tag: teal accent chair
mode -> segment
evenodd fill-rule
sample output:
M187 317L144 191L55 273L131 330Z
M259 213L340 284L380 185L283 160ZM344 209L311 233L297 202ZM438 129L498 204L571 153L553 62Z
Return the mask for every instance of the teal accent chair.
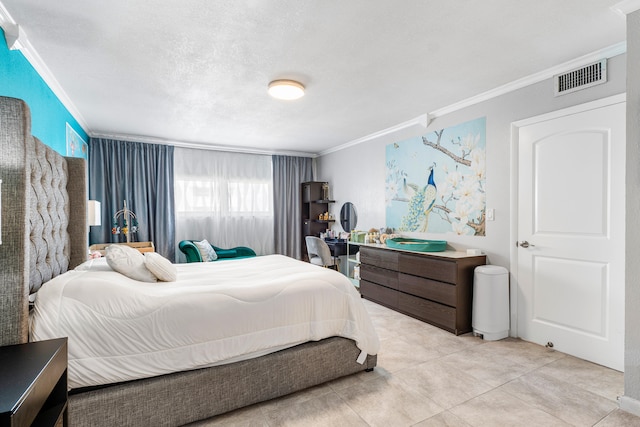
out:
M220 248L212 245L212 246L218 257L216 261L222 260L255 257L256 255L255 251L250 248L241 246L228 249ZM179 249L186 255L187 263L196 262L203 262L199 249L193 242L193 240L184 240L179 243Z

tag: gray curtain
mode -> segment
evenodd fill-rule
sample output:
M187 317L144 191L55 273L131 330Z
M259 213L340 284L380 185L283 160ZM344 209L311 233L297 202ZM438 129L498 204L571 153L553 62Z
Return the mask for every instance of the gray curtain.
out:
M301 260L302 225L300 190L302 182L313 180L313 162L312 158L272 155L274 206L274 233L275 253L289 256Z
M128 208L136 214L139 226L138 232L130 237L132 241L152 241L157 252L173 262L175 258L174 160L174 147L170 146L96 138L91 138L89 145L89 199L99 201L101 205L102 226L90 227L90 243L126 242L126 235L113 235L111 231L114 213L123 208L123 201L126 200Z

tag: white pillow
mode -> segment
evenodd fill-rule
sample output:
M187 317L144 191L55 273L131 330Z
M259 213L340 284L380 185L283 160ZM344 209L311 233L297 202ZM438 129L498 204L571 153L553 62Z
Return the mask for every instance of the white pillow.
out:
M171 282L177 280L177 267L161 255L155 252L144 252L145 265L149 271L151 271L160 281Z
M108 265L114 270L134 280L145 282L157 282L156 276L148 270L145 264L145 257L137 250L126 245L113 244L106 248L106 257Z
M201 257L204 262L214 261L218 258L217 254L209 242L205 239L201 241L194 241L193 243L198 247Z

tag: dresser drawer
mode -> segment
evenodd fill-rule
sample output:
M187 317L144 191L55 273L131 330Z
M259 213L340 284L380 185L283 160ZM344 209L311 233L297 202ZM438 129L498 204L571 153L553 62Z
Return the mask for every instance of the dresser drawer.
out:
M456 307L456 302L457 298L455 285L400 273L398 283L398 289L403 292L416 296L444 304L452 307Z
M410 295L402 293L398 293L398 310L424 321L435 325L451 332L456 333L456 309L451 307Z
M398 260L399 254L398 252L382 249L377 249L366 247L361 247L360 252L360 260L361 264L367 264L391 270L398 270Z
M399 284L398 281L398 272L376 267L366 264L361 264L360 271L361 279L381 285L390 288L394 289L398 289Z
M457 283L457 265L455 261L450 261L443 259L433 258L403 253L399 254L398 265L400 272L449 283Z
M375 301L383 305L396 309L398 305L398 292L389 288L387 288L365 280L360 280L360 291L362 296L367 299Z

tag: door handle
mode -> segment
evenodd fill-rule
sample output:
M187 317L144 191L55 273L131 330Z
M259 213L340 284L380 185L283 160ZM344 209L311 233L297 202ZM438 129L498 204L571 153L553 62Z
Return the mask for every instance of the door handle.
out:
M526 241L517 242L517 246L519 246L525 248L533 247L536 245L530 244L528 241L524 240Z

